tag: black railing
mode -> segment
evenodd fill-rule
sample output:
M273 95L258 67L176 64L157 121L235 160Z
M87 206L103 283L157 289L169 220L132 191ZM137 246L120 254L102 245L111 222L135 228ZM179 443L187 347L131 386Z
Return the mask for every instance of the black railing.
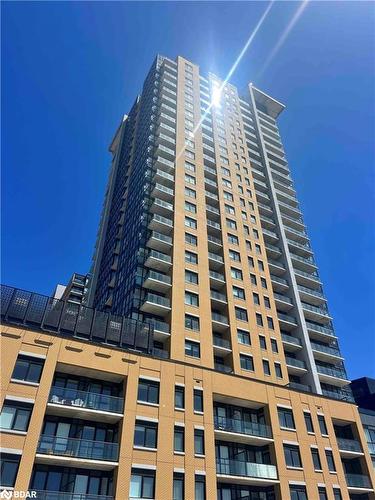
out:
M124 349L136 350L153 355L153 326L130 318L115 315L94 309L83 305L72 303L8 286L1 284L1 319L3 323L20 325L48 332L85 339L97 343L104 343Z

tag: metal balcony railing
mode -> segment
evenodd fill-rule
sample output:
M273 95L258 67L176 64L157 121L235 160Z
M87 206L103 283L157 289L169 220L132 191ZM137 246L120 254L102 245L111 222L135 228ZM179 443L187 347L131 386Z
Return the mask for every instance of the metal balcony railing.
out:
M52 386L49 396L48 402L51 403L74 408L81 408L121 414L123 413L123 398L96 393L87 391L83 391L72 389Z
M39 440L37 449L37 453L50 455L88 459L92 460L111 461L118 461L118 444L110 442L88 440L73 438L67 438L52 436L42 435Z
M218 238L209 234L207 236L208 243L209 242L222 246L222 242L221 242L220 238Z
M214 416L214 426L216 430L220 430L230 432L244 434L251 436L261 437L268 438L272 438L271 427L265 424L250 422L243 420L217 416Z
M35 329L61 335L81 338L98 343L110 344L126 350L133 349L148 353L152 353L153 333L152 326L133 319L111 314L93 309L79 304L72 303L4 285L1 285L1 319L3 323L21 325Z
M224 261L223 257L212 252L208 252L208 256L210 260L211 259L220 263L223 263Z
M363 452L360 444L357 440L351 439L341 438L337 437L337 441L339 450L355 452L359 453Z
M217 474L246 477L250 478L269 479L277 479L277 470L275 466L266 464L246 462L245 461L226 459L216 459L216 468Z

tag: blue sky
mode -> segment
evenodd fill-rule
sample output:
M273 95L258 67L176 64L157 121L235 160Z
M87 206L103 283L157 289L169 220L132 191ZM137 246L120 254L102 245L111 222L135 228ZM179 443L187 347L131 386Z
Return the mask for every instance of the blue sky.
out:
M261 2L167 2L163 3L73 2L2 2L2 282L49 295L57 282L65 282L73 271L84 273L89 269L110 161L108 145L121 117L130 107L157 52L173 58L179 54L199 64L203 72L212 71L224 77L268 4ZM271 64L262 71L263 65L299 6L298 2L277 2L231 80L242 89L249 80L288 106L280 120L280 129L320 271L350 377L375 376L374 207L374 51L374 2L313 2L309 4Z

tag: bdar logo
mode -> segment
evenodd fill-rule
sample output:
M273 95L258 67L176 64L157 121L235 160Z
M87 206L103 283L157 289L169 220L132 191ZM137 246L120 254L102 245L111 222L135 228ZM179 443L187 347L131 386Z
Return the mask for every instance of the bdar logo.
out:
M12 491L3 490L0 494L0 498L5 499L11 499L12 495L13 495Z

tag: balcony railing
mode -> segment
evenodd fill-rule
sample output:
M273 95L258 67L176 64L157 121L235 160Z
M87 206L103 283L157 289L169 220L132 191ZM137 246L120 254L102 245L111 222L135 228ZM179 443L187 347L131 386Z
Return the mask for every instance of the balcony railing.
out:
M282 340L285 342L300 346L302 345L301 341L300 339L293 336L282 333Z
M211 299L217 300L223 302L227 302L227 298L225 294L220 293L213 290L212 291L211 289L210 294Z
M341 357L341 353L339 349L334 347L332 347L325 345L319 344L315 342L311 342L311 346L313 350L335 356L340 357Z
M279 320L287 322L293 324L297 326L297 322L296 318L293 317L289 315L278 312L278 318Z
M232 371L233 371L231 366L219 363L215 363L214 365L214 369L221 372L228 373L232 373Z
M212 322L213 321L228 325L228 317L225 316L218 313L212 312L211 314L212 318Z
M154 331L157 331L165 333L170 333L170 326L168 323L151 318L146 318L145 322L151 325Z
M88 459L91 460L110 461L114 462L118 460L118 444L110 442L87 440L83 439L69 438L42 435L40 438L37 449L37 453L50 455Z
M306 365L304 361L293 358L289 356L286 356L286 363L287 365L303 369L306 369Z
M112 396L87 391L83 391L72 389L52 386L49 397L49 403L58 404L63 406L67 406L75 408L81 408L121 414L123 413L123 398Z
M309 311L314 312L323 316L325 316L329 318L329 314L328 311L320 307L314 306L311 305L304 302L302 302L302 308Z
M362 488L371 488L371 483L369 477L361 474L345 474L347 484L349 487Z
M326 375L345 380L347 380L347 376L345 370L337 369L339 368L328 367L317 364L316 363L318 373Z
M311 288L300 285L297 286L297 287L299 291L304 292L311 295L324 299L325 299L324 294L321 292L317 290L311 289Z
M309 321L306 321L306 325L308 330L319 332L327 335L334 336L334 332L332 328L324 327L316 324Z
M212 252L208 252L208 256L210 260L211 259L218 262L223 263L224 261L223 257Z
M354 402L354 398L351 391L347 389L343 389L331 390L322 387L322 391L323 395L331 398L334 399L345 401Z
M213 279L219 280L221 281L225 281L225 278L223 274L210 270L209 272L209 276Z
M297 382L289 382L289 386L290 388L307 392L311 392L311 386L306 384L304 384Z
M153 333L152 327L148 324L136 320L100 311L81 305L10 287L2 284L1 289L1 319L3 323L21 325L38 330L66 336L77 337L98 343L110 344L126 350L131 349L142 351L148 353L152 353Z
M169 285L171 284L171 277L167 275L151 270L147 273L146 278L147 279L149 279L157 281L162 282Z
M251 436L261 437L266 438L272 438L271 427L267 425L259 423L248 422L240 419L226 418L227 417L214 416L214 425L216 430L220 430L230 432L244 434Z
M337 437L338 446L339 450L348 451L359 453L361 453L362 449L360 444L357 440L351 439L341 438Z
M88 494L68 492L59 491L41 490L31 490L36 492L36 498L39 500L114 500L114 496L102 495L103 494L97 495L88 493Z
M277 300L289 303L289 304L293 304L293 300L291 298L281 294L274 292L274 298Z
M170 301L168 298L164 297L151 293L147 293L146 296L146 301L154 304L161 305L159 306L170 308Z
M217 347L221 347L226 349L230 349L231 348L231 344L230 341L227 340L222 338L215 335L213 337L213 345Z
M274 275L271 275L271 280L277 283L278 283L288 286L288 281L283 278L278 277Z
M216 468L217 474L236 476L240 476L250 478L266 479L277 480L277 470L275 466L266 464L254 463L237 460L225 459L216 459Z

